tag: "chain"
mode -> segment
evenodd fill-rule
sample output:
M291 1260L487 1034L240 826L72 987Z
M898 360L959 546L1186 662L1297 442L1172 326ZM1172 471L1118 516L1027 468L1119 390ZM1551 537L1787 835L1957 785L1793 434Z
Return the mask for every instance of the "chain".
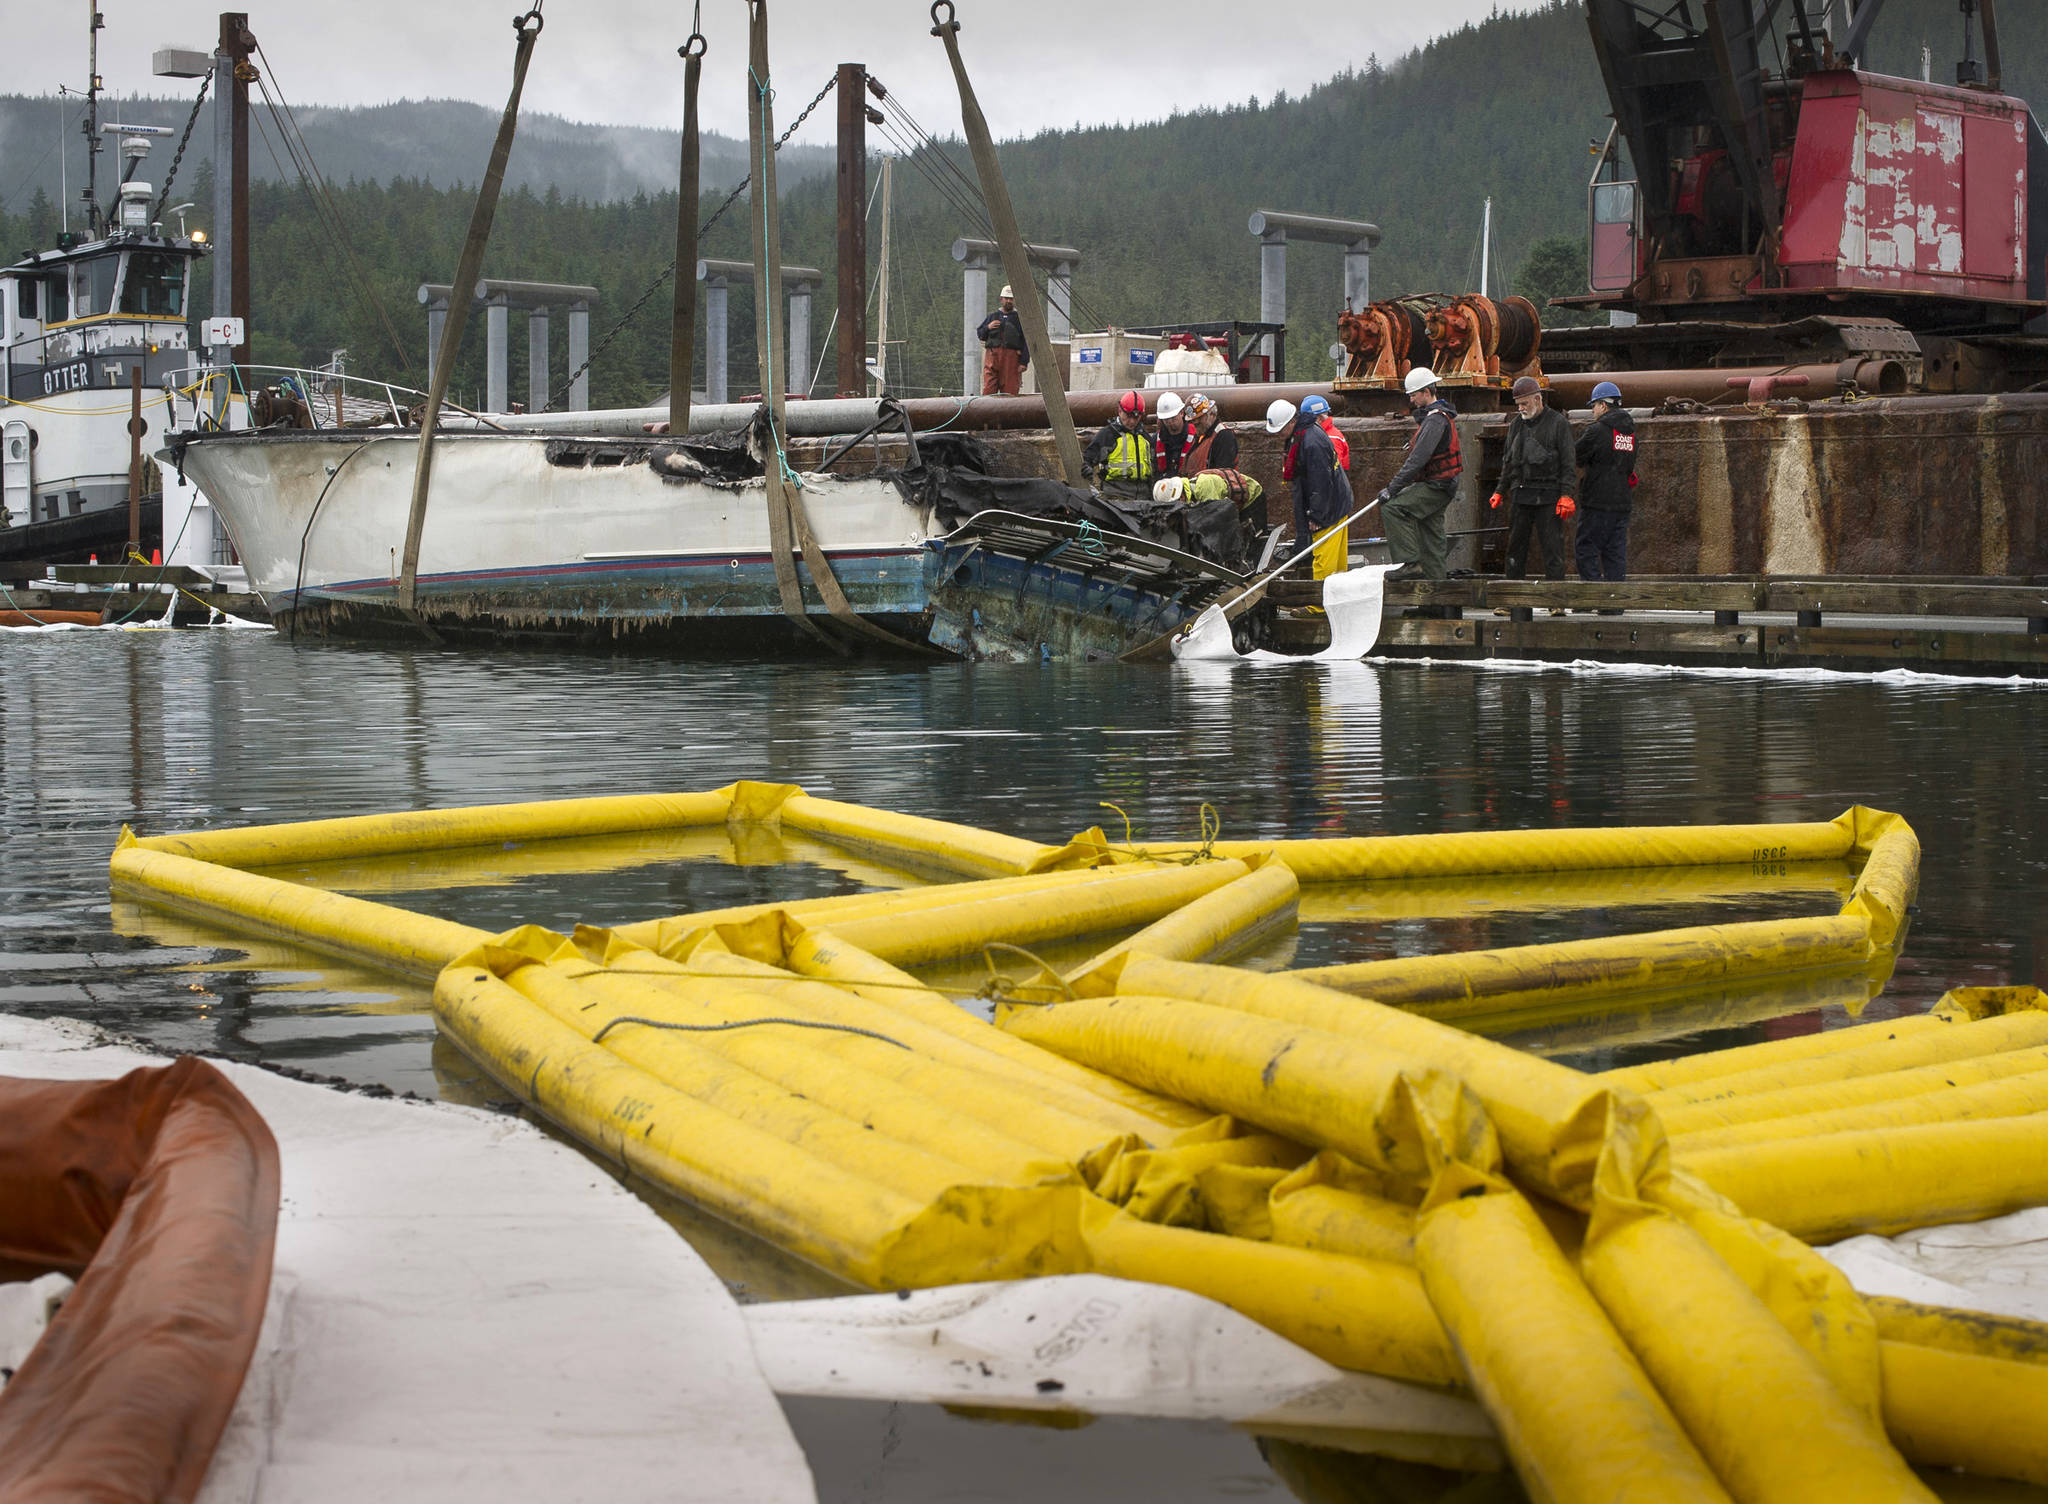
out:
M670 261L653 282L620 319L600 340L583 363L548 397L549 410L557 409L571 386L589 370L596 360L626 329L654 296L665 288L678 269L680 258ZM836 88L836 72L774 143L773 149L779 152L816 108ZM700 244L718 222L747 190L752 182L750 175L738 183L714 212L699 228L697 239Z
M161 222L178 170L209 88L213 76L210 72L202 78L201 87L165 180L163 188L151 217L154 222Z

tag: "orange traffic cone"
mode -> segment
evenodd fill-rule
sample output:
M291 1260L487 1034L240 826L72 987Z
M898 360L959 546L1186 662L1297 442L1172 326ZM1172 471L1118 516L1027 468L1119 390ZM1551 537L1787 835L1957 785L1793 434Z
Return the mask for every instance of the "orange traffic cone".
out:
M151 564L158 566L162 565L163 560L161 547L152 550Z
M98 564L97 553L93 553L89 555L89 564L94 565Z

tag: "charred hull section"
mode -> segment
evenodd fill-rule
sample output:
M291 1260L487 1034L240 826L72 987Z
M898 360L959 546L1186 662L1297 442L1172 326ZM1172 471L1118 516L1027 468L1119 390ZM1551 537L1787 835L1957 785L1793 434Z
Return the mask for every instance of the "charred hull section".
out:
M968 660L1004 662L1104 661L1179 627L1239 577L1172 548L1071 523L1004 512L982 512L931 547L929 640L934 645Z

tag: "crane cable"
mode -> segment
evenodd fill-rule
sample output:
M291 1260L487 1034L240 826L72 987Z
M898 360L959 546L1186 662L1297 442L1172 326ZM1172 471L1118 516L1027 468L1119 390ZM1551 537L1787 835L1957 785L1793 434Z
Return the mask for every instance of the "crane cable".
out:
M255 80L302 187L329 237L340 249L346 263L345 271L355 284L357 302L375 314L409 381L416 374L405 343L399 336L390 313L347 233L345 218L311 152L289 104L283 97L280 84L274 93L275 71L258 41L255 49L262 66Z

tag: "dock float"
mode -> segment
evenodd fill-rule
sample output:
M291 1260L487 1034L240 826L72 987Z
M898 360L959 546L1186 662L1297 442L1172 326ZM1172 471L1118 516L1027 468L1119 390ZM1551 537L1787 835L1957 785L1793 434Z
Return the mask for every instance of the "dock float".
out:
M754 1357L742 1314L714 1273L651 1210L574 1151L529 1124L454 1104L384 1100L295 1081L253 1066L214 1062L274 1135L282 1180L273 1262L252 1361L209 1461L188 1436L182 1489L149 1495L208 1503L277 1498L327 1504L378 1496L469 1504L595 1496L637 1499L688 1497L770 1504L810 1504L816 1497L806 1462ZM111 1082L168 1063L75 1022L0 1017L0 1077ZM39 1497L74 1489L10 1472L28 1459L10 1455L0 1474ZM88 1393L102 1401L127 1354L108 1354ZM133 1446L107 1448L118 1464L138 1465ZM171 1330L172 1344L197 1346L195 1332Z
M1972 676L2048 678L2048 581L2001 579L1920 579L1903 577L1657 576L1617 583L1487 578L1389 583L1376 657L1476 660L1584 661L1694 667L1781 669L1817 667L1859 672L1899 669ZM1300 608L1320 604L1321 582L1283 581L1268 589L1275 608L1266 645L1288 654L1320 651L1329 641L1326 618Z

